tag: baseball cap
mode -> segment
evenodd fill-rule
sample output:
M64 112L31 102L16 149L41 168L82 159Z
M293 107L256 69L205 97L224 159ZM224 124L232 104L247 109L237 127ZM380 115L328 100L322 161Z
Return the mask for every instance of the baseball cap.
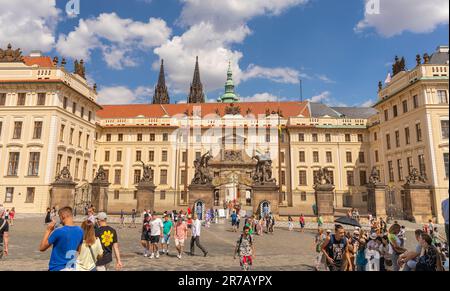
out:
M107 214L104 212L100 212L96 217L97 219L101 221L105 221L107 218Z
M327 233L331 233L331 230L327 229L326 231Z

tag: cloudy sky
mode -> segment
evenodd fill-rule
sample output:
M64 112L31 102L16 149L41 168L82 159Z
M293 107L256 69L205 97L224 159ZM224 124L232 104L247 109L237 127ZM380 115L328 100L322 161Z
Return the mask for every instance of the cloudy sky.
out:
M151 100L161 57L165 60L167 81L172 103L185 100L192 77L196 56L199 56L202 81L210 101L215 100L222 94L229 60L232 64L238 93L244 101L282 100L300 100L299 78L302 82L304 98L333 105L366 106L375 101L378 81L385 79L395 55L405 56L409 67L415 66L415 54L432 53L438 45L448 45L449 21L449 0L379 0L379 14L375 5L366 11L366 3L378 0L124 0L80 0L79 15L68 15L66 9L67 0L0 0L0 46L5 48L8 42L28 53L32 50L42 50L46 55L65 57L71 62L76 58L83 58L87 63L88 81L98 83L101 104L145 103Z

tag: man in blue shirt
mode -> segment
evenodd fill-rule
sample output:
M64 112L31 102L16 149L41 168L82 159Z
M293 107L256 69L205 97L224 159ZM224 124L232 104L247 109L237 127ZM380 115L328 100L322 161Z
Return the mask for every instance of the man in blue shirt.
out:
M65 207L57 211L63 227L55 229L56 222L52 221L48 226L40 245L40 251L43 252L52 246L53 246L49 264L49 271L75 270L76 253L83 240L83 231L79 226L75 226L73 220L73 212L71 207Z

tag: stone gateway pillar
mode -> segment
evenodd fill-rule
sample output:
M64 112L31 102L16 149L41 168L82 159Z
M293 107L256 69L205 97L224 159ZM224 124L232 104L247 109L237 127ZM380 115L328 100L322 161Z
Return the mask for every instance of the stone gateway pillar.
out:
M371 175L369 178L369 182L367 187L368 191L368 212L377 217L381 217L386 216L386 186L381 183L379 175L377 169L373 168Z
M64 167L58 175L55 180L51 185L52 186L51 191L50 204L50 208L55 207L58 209L60 209L67 206L74 207L75 189L76 183L74 182L69 170L67 167Z
M136 187L137 191L136 197L137 201L136 211L139 213L144 211L144 209L148 209L154 211L155 190L156 186L154 185L151 167L146 165L142 162L143 166L143 176L142 178Z
M407 218L412 220L417 223L426 223L430 218L431 220L433 215L432 210L432 200L431 187L426 181L425 177L421 176L416 168L413 168L410 174L407 178L407 182L403 187L406 193L405 194L406 198L404 208L405 214Z
M331 179L326 173L326 169L320 169L316 177L314 177L315 181L314 187L315 191L316 204L317 208L317 214L323 218L324 222L334 222L334 191L335 187L332 183Z
M270 211L275 215L279 215L279 187L274 183L270 183L266 184L255 184L253 187L253 195L252 199L253 209L253 214L258 215L261 211L260 207L262 202L265 201L269 202Z
M108 188L110 184L102 165L100 167L91 185L92 188L91 203L95 208L97 212L103 212L107 213L108 205Z

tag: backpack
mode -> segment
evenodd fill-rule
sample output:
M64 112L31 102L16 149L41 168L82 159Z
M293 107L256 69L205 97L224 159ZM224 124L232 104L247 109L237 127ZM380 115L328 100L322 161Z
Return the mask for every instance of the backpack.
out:
M243 234L241 234L238 245L237 251L239 252L239 250L243 240ZM247 235L249 236L249 240L251 245L253 244L253 240L251 235Z

